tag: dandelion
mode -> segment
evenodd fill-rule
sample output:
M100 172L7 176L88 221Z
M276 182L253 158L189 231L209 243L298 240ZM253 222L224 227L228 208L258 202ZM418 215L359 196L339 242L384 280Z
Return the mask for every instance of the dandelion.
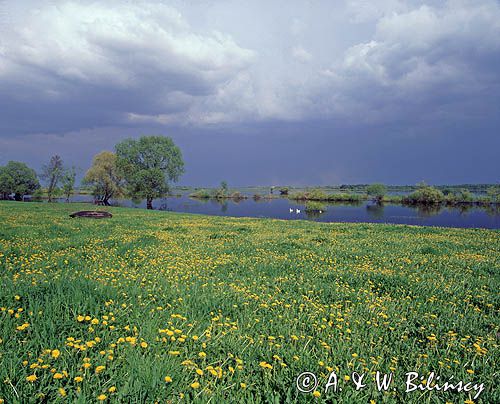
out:
M51 356L56 359L60 356L60 351L57 349L51 351Z
M59 394L63 397L66 397L67 394L64 388L59 388L58 390Z
M35 382L37 380L37 376L34 374L27 376L26 379L28 382Z
M113 386L109 388L108 391L108 392L112 393L116 392L116 388L117 387Z
M319 391L315 390L312 394L313 396L317 398L321 396L321 393Z
M246 389L247 387L248 386L244 383L242 382L241 381L240 386L242 389Z
M101 366L97 366L95 369L95 373L100 373L105 370L105 366L99 365Z
M261 367L265 369L271 369L273 368L272 365L264 361L262 361L259 363L260 367Z
M82 382L83 381L83 377L80 376L76 376L74 379L75 382L78 383Z
M64 377L62 373L56 372L55 374L54 372L53 378L56 379L62 379Z
M140 343L140 346L143 348L147 348L148 346L148 344L144 341Z
M192 387L190 388L197 389L201 386L200 385L199 382L193 382L190 386Z
M170 383L172 382L172 378L169 376L165 376L164 380L166 383Z
M102 394L98 396L97 399L99 401L105 401L107 398L108 397L104 394Z

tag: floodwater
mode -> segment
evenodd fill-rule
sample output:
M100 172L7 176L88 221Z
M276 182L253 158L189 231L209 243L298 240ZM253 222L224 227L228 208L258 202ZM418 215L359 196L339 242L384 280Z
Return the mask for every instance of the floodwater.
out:
M357 204L337 203L323 205L322 212L306 212L304 203L294 201L284 198L254 200L250 198L239 201L229 200L205 200L195 199L185 195L177 197L171 197L155 200L153 204L153 208L168 211L223 216L270 218L293 220L301 219L322 222L365 222L467 228L479 228L500 229L500 208L466 207L459 208L451 207L405 206L394 204L377 205L367 201ZM141 208L145 208L145 201L136 204L129 200L113 200L112 205ZM89 195L76 195L71 198L71 202L91 202L93 198Z

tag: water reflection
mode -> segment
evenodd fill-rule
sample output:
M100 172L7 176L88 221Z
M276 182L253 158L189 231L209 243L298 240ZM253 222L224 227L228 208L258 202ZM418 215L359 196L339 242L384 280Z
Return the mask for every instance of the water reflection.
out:
M427 218L438 215L443 209L444 208L440 205L436 204L429 204L425 205L419 205L415 206L418 216L423 218Z
M370 204L366 206L366 211L369 217L375 220L381 220L384 216L384 205L381 203L376 203L374 204Z
M394 204L377 205L371 202L351 203L326 203L305 204L301 201L295 201L284 198L262 198L256 201L251 197L241 200L221 199L221 200L189 198L187 194L180 197L164 198L153 201L153 206L157 209L179 212L224 216L247 217L260 217L292 220L303 219L327 222L369 222L456 227L478 227L500 229L500 207L489 205L483 207L466 205L461 205L445 207L437 205L417 206L406 206ZM119 206L145 208L145 202L140 200L137 205L129 200L116 200L111 203ZM88 195L77 195L71 198L73 202L92 202L92 197Z

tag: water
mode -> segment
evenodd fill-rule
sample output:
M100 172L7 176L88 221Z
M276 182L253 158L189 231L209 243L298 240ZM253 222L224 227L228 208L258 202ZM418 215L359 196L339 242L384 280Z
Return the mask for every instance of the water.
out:
M321 222L361 222L386 223L467 228L479 228L500 229L500 209L489 208L469 207L465 209L444 207L433 208L423 207L412 207L390 204L379 206L369 202L365 202L358 204L325 204L323 213L309 213L305 211L303 203L289 200L284 198L255 201L251 198L239 201L227 200L222 201L193 199L185 195L178 197L172 197L155 200L153 204L154 208L169 211L223 216L271 218L291 220L309 220ZM145 201L135 204L129 200L117 200L112 204L120 206L142 208L146 207ZM92 202L92 197L88 195L76 195L71 198L71 202Z

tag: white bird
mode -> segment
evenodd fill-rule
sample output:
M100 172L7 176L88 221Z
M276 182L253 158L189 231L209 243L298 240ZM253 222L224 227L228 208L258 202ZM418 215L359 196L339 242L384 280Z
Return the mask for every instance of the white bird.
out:
M289 210L290 214L291 213L294 211L291 207Z
M322 210L319 210L320 215L322 212L323 214Z
M296 209L296 214L299 214L301 212L300 209Z

